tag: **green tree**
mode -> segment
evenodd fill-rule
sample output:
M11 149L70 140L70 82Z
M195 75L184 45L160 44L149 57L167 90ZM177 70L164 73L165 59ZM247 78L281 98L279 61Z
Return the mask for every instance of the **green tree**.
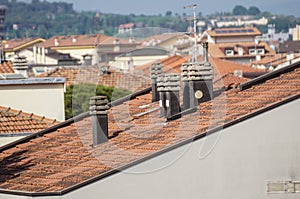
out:
M84 112L88 111L89 105L89 98L98 95L104 95L108 97L109 101L113 101L120 98L125 96L131 93L130 91L123 89L113 87L109 87L101 85L89 84L80 84L78 85L72 85L67 87L65 94L65 111L66 119L68 119L72 117L80 114Z
M261 13L260 9L254 6L250 6L248 10L248 14L251 15L259 15Z
M247 15L248 13L247 7L246 9L245 7L241 5L238 5L234 7L232 12L234 16L235 15Z

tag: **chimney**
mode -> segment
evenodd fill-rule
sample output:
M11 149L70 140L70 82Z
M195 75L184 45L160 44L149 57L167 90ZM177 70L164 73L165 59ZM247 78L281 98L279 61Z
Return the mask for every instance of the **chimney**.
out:
M208 62L208 42L204 42L203 45L203 52L204 62Z
M166 105L166 95L165 84L164 80L165 78L165 74L162 74L157 77L157 90L159 94L159 99L160 113L160 117L166 117L167 108Z
M190 64L191 63L185 63L183 64L182 64L181 68L182 72L181 75L182 79L183 95L183 108L181 109L186 110L190 108L190 89L188 77L188 68Z
M108 141L108 109L109 109L108 105L108 101L106 96L98 96L94 97L91 97L89 102L90 108L89 107L91 118L92 116L92 128L93 146L103 143Z
M59 45L59 42L57 38L55 38L54 41L54 45L57 46Z
M152 87L152 102L160 101L159 100L159 94L157 90L157 80L158 74L159 76L162 72L162 67L161 63L153 63L151 66L150 71L151 75Z
M158 88L160 99L160 103L161 117L166 117L168 118L180 112L179 92L180 90L180 79L179 75L175 73L171 73L171 74L160 75L158 78Z
M165 80L166 98L166 109L167 107L166 117L168 118L180 112L181 111L180 106L179 94L180 88L180 79L179 75L175 73L170 73L172 74L167 74Z
M190 103L189 108L192 108L197 106L201 103L213 99L213 70L212 66L209 62L205 62L203 63L191 63L188 67L187 76L189 83L189 100ZM184 101L189 101L185 98ZM188 97L184 95L184 98Z

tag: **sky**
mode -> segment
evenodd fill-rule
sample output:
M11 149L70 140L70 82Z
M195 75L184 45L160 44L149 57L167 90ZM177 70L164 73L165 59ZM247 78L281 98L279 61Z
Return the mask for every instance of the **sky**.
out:
M189 5L196 3L197 5L197 13L201 12L204 16L205 15L217 12L223 12L232 11L235 5L242 5L247 8L250 6L254 6L258 7L262 11L268 11L275 14L291 14L300 17L300 12L299 8L300 4L300 0L205 0L197 0L193 1L189 0L47 0L52 2L55 1L62 1L74 4L74 9L79 11L84 10L99 11L103 13L132 14L143 14L147 15L156 14L164 14L168 11L172 11L172 13L184 13L188 14L192 13L192 9L184 9L184 6Z

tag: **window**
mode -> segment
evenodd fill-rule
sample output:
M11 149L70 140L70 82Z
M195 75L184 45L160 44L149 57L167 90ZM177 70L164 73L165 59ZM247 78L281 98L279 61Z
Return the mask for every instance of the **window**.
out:
M225 55L230 56L230 55L234 55L234 51L232 50L225 50Z
M257 52L259 54L265 54L265 50L263 49L258 49Z
M254 49L249 49L249 54L251 55L255 55L256 54L256 50Z

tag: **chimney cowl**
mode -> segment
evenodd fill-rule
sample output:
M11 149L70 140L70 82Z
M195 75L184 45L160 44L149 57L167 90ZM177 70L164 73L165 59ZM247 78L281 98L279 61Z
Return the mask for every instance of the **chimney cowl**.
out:
M162 66L160 62L156 63L153 63L150 68L150 71L152 83L152 102L160 101L159 100L159 94L157 89L158 85L157 83L157 79L160 74L162 74Z
M90 110L90 115L97 115L108 114L108 109L109 109L107 97L105 96L94 96L96 97L91 97L90 99L89 106L90 104L89 112Z
M160 93L160 104L161 116L164 117L166 116L167 118L179 113L180 111L179 93L180 89L180 76L175 73L171 73L169 74L160 75L157 80L158 80L158 90Z
M89 103L90 107L89 108L90 114L92 118L92 130L93 146L103 143L108 141L108 109L109 109L107 97L105 96L97 96L95 97L91 97Z

